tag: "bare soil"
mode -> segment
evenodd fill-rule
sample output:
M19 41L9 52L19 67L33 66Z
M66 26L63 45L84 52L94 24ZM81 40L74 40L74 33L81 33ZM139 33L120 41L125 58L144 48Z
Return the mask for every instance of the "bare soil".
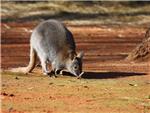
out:
M2 112L5 113L11 112L16 113L28 113L32 112L37 113L80 113L120 113L118 112L125 113L150 113L150 96L149 98L150 83L149 79L150 75L144 75L136 73L119 73L101 72L97 73L98 78L91 78L77 79L74 77L66 76L55 78L51 78L37 73L30 75L25 75L16 73L12 74L13 73L2 73L2 90L1 94L2 104Z
M77 79L67 73L62 76L58 76L57 78L45 76L41 73L41 68L37 66L33 73L26 75L22 73L14 73L6 71L2 71L2 87L1 92L2 108L2 112L5 113L11 112L16 113L62 113L150 113L150 74L148 74L150 67L149 62L139 62L135 63L124 60L133 49L140 43L141 43L145 35L146 27L142 26L138 26L102 25L74 25L66 23L66 24L73 34L77 45L77 51L83 50L85 53L83 69L85 73L81 79ZM36 22L27 22L25 23L2 23L2 27L1 34L2 32L1 45L2 51L1 58L2 70L5 70L9 68L19 67L27 65L29 60L29 40L31 33L33 29L37 24Z

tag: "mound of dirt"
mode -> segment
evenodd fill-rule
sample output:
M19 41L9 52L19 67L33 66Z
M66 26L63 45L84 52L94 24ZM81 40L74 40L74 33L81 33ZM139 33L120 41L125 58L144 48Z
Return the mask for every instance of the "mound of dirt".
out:
M142 42L141 44L140 44L128 55L127 60L132 61L141 62L142 61L146 61L144 62L150 61L150 28L146 31L145 38Z

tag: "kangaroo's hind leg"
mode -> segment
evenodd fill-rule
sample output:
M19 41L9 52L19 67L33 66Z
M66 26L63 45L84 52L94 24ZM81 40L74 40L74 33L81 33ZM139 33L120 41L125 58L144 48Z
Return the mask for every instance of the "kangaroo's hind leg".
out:
M40 59L43 72L44 75L49 75L51 73L48 69L47 65L47 61L46 57L42 56L44 55L39 55L39 59Z
M42 59L41 61L41 65L43 70L44 75L49 75L50 73L47 68L47 64L45 60Z
M62 69L58 67L58 64L57 66L56 61L53 61L52 64L52 71L54 74L56 78L59 73L60 75L60 73Z

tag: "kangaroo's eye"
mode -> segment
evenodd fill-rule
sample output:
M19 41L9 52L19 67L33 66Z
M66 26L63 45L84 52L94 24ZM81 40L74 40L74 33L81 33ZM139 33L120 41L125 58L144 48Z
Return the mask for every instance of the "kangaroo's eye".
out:
M78 69L78 66L74 66L74 69Z

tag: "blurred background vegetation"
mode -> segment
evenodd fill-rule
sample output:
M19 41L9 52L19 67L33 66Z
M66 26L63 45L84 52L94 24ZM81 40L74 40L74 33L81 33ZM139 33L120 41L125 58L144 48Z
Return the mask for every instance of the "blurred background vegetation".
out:
M149 24L150 26L150 2L148 1L50 1L38 2L40 1L24 2L20 1L12 2L11 0L6 1L2 0L1 3L1 12L2 22L9 22L13 21L17 22L30 21L40 21L50 19L55 19L67 22L79 24L92 24L96 23L101 24Z

